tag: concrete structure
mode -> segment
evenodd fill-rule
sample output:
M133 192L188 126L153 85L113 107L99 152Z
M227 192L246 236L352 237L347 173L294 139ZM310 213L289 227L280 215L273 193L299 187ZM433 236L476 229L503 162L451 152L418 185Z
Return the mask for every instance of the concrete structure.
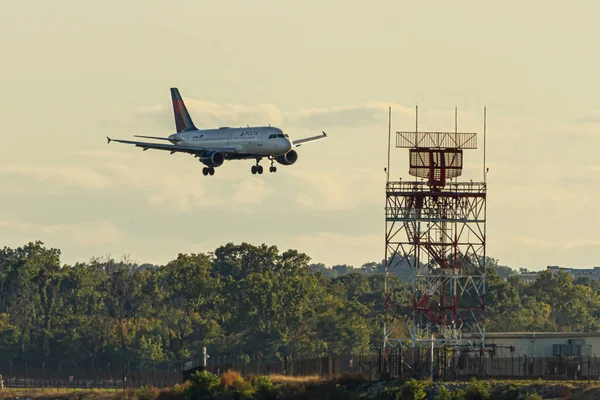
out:
M574 280L581 277L587 277L591 279L600 280L600 267L596 267L585 269L574 268L570 268L555 266L547 266L547 271L549 271L553 274L557 274L559 271L568 274L572 276ZM537 279L539 272L523 272L516 275L514 275L518 277L526 283L529 284L533 282Z
M532 283L537 279L538 275L538 273L536 272L530 272L526 273L522 273L517 275L524 283L528 284Z
M596 380L600 378L600 360L595 354L600 352L600 332L590 332L586 333L576 332L523 332L499 333L486 333L486 351L479 353L475 352L460 354L452 359L451 370L455 377L466 376L507 377L529 379L592 379Z
M555 274L559 272L564 272L569 274L575 279L582 277L588 277L592 279L600 280L600 267L594 267L590 269L586 269L568 268L556 266L548 266L547 270Z
M486 332L486 347L492 348L497 346L496 356L501 357L523 356L536 357L545 357L578 356L583 357L594 356L596 352L600 356L600 332L511 332L507 333L501 332Z

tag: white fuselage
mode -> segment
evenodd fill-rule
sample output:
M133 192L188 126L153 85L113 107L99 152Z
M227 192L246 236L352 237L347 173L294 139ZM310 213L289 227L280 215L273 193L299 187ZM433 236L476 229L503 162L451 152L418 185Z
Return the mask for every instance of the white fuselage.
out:
M230 148L235 149L235 152L242 155L246 154L264 156L276 156L285 154L292 149L293 145L289 137L276 127L259 127L233 128L225 127L217 129L204 129L178 133L170 135L169 138L172 142L181 145L193 147L201 147L207 149L217 149Z

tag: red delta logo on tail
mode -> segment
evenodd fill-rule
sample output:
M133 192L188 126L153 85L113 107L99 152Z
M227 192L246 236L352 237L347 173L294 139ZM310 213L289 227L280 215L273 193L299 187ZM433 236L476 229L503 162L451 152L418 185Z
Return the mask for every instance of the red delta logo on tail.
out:
M197 130L188 112L184 102L177 88L170 88L171 93L176 129L177 133L185 132L188 131Z

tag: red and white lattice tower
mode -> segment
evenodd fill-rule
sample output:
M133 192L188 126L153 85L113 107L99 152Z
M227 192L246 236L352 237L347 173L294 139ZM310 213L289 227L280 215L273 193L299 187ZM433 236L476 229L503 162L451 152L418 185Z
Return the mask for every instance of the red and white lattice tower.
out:
M484 345L486 226L486 192L485 137L484 133L484 182L461 182L457 180L463 172L463 150L477 149L477 134L453 132L418 132L417 128L414 132L396 132L396 148L409 148L409 173L414 179L386 182L386 271L384 325L384 348L399 344L416 346L482 349ZM410 288L403 305L392 307L388 285L388 274L395 265L409 266L413 276L404 278ZM398 323L404 316L404 327Z

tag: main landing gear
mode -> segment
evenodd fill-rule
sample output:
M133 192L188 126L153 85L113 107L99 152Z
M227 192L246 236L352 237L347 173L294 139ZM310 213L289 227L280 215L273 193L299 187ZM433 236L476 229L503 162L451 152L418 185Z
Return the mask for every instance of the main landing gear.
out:
M263 167L260 165L254 165L256 166L252 166L251 169L252 174L262 174L263 172Z
M251 169L252 174L262 174L263 172L263 167L258 163L260 162L262 158L257 158L256 161L256 165L252 166Z
M257 159L256 164L257 165L252 166L251 169L252 174L262 174L263 172L263 168L260 164L259 166L260 159ZM277 167L275 166L274 165L274 159L270 158L271 164L269 168L269 172L273 173L277 171Z
M214 175L215 171L214 167L204 167L202 171L204 176L211 175L211 176Z

